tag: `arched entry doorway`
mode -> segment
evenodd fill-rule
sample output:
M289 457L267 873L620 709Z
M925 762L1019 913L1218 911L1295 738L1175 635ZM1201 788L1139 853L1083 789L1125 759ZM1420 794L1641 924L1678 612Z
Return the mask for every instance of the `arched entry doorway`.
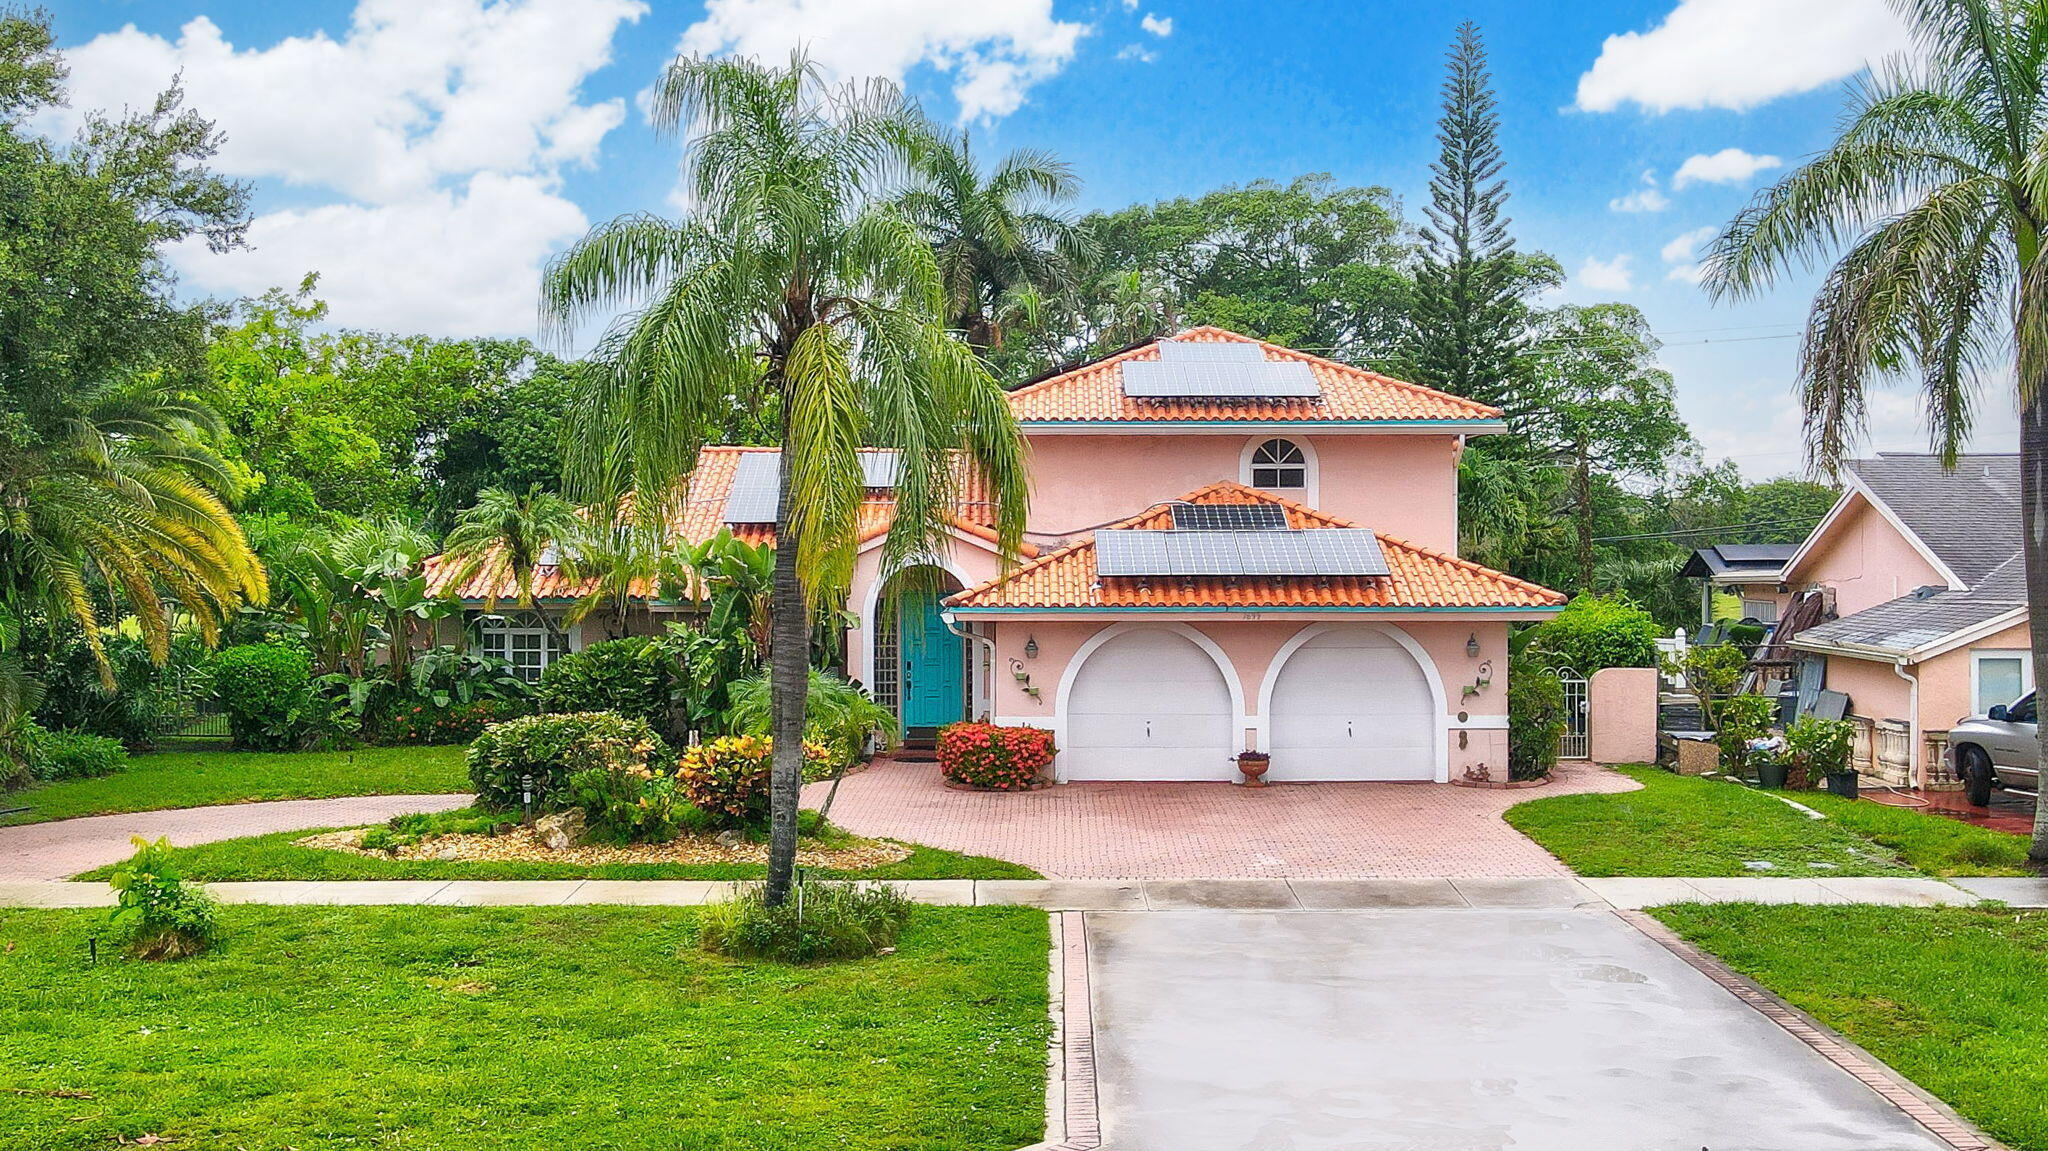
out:
M949 630L940 615L942 599L963 588L958 579L939 567L921 566L904 569L889 580L877 604L874 633L874 697L897 716L906 737L967 718L970 688L966 646L962 637Z

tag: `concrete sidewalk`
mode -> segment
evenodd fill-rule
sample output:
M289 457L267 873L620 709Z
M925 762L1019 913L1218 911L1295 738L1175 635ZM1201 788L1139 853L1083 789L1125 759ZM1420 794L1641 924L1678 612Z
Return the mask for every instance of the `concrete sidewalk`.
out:
M1440 878L1339 880L928 880L891 883L908 897L921 903L954 906L1029 906L1062 911L1153 911L1220 910L1321 911L1401 909L1631 909L1685 902L1737 902L1916 906L1969 905L1991 897L2019 907L2048 906L2048 883L1996 889L2007 894L1970 891L1936 879L1880 878L1799 879L1781 878L1676 879ZM724 882L600 880L527 881L347 881L220 882L205 885L224 902L283 905L556 906L567 905L693 906L725 898L748 884ZM101 882L0 882L0 907L99 907L113 904L113 892Z
M450 810L470 805L475 797L465 794L389 795L267 801L93 816L0 827L0 882L57 880L124 860L135 853L131 837L168 838L181 847L242 837L313 828L360 826L379 823L401 814Z

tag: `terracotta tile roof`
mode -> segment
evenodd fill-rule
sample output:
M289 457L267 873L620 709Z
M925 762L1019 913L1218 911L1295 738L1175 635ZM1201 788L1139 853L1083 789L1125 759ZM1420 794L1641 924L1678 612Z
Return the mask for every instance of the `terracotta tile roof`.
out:
M1298 361L1308 364L1323 394L1314 399L1136 399L1123 395L1121 364L1159 359L1157 341L1125 351L1008 393L1016 417L1027 425L1043 423L1226 421L1323 421L1328 422L1499 421L1500 410L1463 398L1213 327L1199 327L1180 332L1176 339L1200 342L1242 342L1260 345L1269 361Z
M1553 609L1565 603L1565 595L1473 563L1375 532L1391 572L1387 577L1259 577L1182 579L1175 577L1098 577L1093 536L1024 564L1008 575L948 598L948 606L971 609L1096 609L1126 607L1246 610L1277 608L1490 608ZM1185 502L1208 504L1281 503L1286 510L1290 527L1306 529L1356 527L1353 523L1233 482L1221 482L1182 497ZM1161 529L1171 526L1171 510L1163 503L1109 528Z
M715 445L704 448L690 477L679 512L671 527L674 538L700 544L728 526L722 518L726 501L737 473L739 457L748 452L777 452L775 448ZM956 468L957 497L951 525L994 546L998 542L994 502L980 477L964 464ZM886 533L893 523L894 499L885 490L871 490L859 510L859 543L866 543ZM459 587L451 586L453 570L445 570L439 555L425 561L430 595L454 594L465 600L483 600L491 590L482 576L475 577ZM537 599L572 600L588 592L590 583L567 580L558 566L544 565L536 568L534 586ZM772 546L774 539L772 525L731 525L733 536L751 544ZM509 582L497 589L498 598L510 601L517 596ZM651 596L654 589L643 584L634 588L635 596ZM1038 550L1028 543L1020 544L1023 556L1035 556Z

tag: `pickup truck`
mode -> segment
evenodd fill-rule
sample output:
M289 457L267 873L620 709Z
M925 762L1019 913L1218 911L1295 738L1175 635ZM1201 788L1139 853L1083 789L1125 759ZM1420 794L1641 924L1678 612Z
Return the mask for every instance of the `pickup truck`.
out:
M1967 801L1976 806L1987 806L1994 787L2032 796L2037 794L2040 750L2035 693L2029 693L2014 704L1993 706L1985 715L1963 718L1951 729L1949 753L1953 770L1964 785Z

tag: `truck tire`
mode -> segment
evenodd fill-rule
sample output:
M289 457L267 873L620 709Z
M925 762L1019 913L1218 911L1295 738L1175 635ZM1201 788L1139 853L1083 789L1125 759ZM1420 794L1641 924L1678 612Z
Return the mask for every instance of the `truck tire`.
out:
M1957 750L1958 774L1964 786L1965 798L1970 805L1981 807L1989 806L1991 797L1993 773L1989 758L1982 749L1972 746L1964 746Z

